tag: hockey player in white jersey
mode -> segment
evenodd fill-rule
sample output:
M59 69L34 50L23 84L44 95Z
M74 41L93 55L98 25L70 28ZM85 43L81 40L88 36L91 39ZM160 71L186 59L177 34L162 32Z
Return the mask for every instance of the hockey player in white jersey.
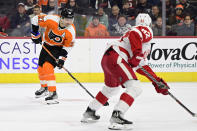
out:
M146 76L152 83L158 93L162 93L164 95L168 95L168 89L164 88L159 88L156 83L149 78L139 67L139 65L148 71L158 82L162 82L164 84L168 87L167 83L162 79L158 77L148 65L146 65L146 58L150 51L151 44L150 44L153 37L152 29L151 28L152 20L148 14L140 13L136 18L136 26L133 27L117 41L108 44L108 47L103 56L101 64L104 72L105 81L105 85L103 88L90 103L83 115L82 122L89 122L89 120L97 120L101 117L95 113L107 102L109 98L117 93L120 87L125 88L125 92L122 93L118 102L115 106L110 120L110 124L108 128L113 130L122 129L127 129L131 128L132 122L124 118L124 115L127 111L132 105L135 99L141 94L142 90L136 75L134 69L140 74Z

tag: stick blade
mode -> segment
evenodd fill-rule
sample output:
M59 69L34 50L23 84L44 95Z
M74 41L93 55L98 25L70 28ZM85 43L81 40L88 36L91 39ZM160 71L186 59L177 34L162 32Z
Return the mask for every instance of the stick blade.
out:
M197 117L197 114L195 113L194 112L193 117Z

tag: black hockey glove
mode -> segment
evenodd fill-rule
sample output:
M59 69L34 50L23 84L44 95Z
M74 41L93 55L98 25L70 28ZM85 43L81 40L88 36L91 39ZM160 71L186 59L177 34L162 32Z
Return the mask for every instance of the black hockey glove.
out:
M57 68L58 66L60 70L62 68L67 57L68 52L64 49L62 48L60 52L60 56L57 63Z
M62 59L58 59L57 64L57 66L60 70L63 66L65 61Z
M31 37L32 41L36 44L38 44L42 43L42 38L40 32L34 33L36 32L31 32Z

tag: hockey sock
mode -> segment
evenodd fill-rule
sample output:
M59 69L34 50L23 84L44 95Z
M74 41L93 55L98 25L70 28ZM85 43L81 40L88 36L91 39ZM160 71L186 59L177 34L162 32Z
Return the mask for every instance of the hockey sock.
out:
M114 109L115 110L121 111L121 112L125 113L127 111L134 101L134 98L128 94L127 93L123 93L121 96L119 101L116 105Z

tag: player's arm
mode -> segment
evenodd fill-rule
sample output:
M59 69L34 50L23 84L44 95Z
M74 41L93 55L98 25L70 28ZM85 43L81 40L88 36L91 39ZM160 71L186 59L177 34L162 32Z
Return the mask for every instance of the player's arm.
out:
M63 45L64 45L63 48L65 50L68 52L70 52L74 46L75 44L76 33L75 28L73 25L72 27L67 30L69 31L66 31L65 40L64 38Z
M76 32L74 25L72 25L68 30L67 32L66 30L66 33L65 38L63 43L64 47L65 50L66 48L67 52L70 52L72 48L73 48L75 44Z
M39 31L39 27L41 26L42 27L46 27L47 25L47 21L48 17L51 17L47 15L38 15L33 17L31 23L32 23L31 27L32 25L31 38L32 36L32 41L36 44L38 44L42 42L42 37L40 32Z
M61 51L60 50L60 54L57 65L59 68L60 69L62 68L67 57L68 51L69 53L72 48L73 48L75 41L75 36L76 34L74 28L71 28L67 33L66 31L65 41L64 39L63 45L64 45Z
M128 34L130 35L128 36L130 44L131 44L131 51L133 52L133 56L132 57L128 59L128 63L132 66L130 67L137 67L139 64L142 59L143 61L144 56L142 52L142 44L141 39L138 33L136 32L132 32Z
M38 44L42 42L42 38L40 33L39 30L38 20L38 16L34 16L32 19L31 23L32 23L31 27L32 25L31 37L32 41L36 44Z

